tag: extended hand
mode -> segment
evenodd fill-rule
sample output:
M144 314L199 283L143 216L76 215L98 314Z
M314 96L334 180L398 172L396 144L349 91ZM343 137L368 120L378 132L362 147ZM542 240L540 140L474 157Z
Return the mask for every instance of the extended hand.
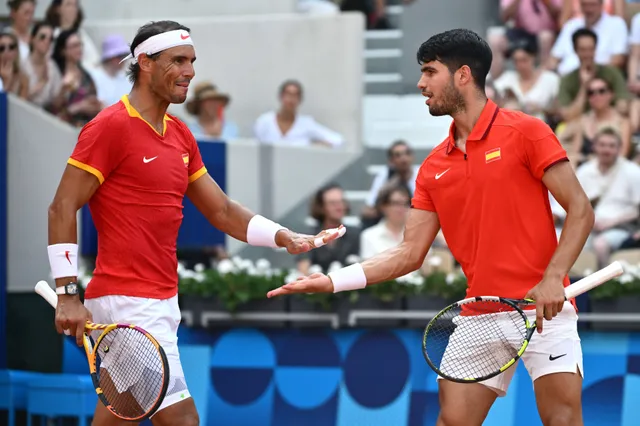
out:
M315 236L300 234L286 230L279 231L276 235L276 243L281 247L285 247L290 254L300 254L322 246L343 236L346 232L346 228L342 225L337 228L324 230Z
M530 290L524 298L536 301L536 322L538 334L543 332L543 319L550 320L556 316L562 310L565 300L564 285L562 279L555 279L543 278L543 280Z
M277 296L290 294L303 293L333 293L334 291L333 283L329 277L320 273L316 273L306 277L299 277L296 281L284 285L267 293L267 297L270 298Z

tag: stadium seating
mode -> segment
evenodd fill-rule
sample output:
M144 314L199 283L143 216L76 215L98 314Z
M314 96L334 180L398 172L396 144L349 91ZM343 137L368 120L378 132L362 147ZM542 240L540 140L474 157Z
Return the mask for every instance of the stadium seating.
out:
M58 374L41 374L28 382L27 391L27 426L31 426L33 416L37 415L49 418L62 417L74 417L79 419L79 426L88 426L87 417L92 416L97 402L97 396L90 377L86 375Z
M0 370L0 410L6 410L8 421L7 426L15 426L15 410L26 410L27 406L27 388L28 382L39 375L39 373L35 373L23 371L7 370Z

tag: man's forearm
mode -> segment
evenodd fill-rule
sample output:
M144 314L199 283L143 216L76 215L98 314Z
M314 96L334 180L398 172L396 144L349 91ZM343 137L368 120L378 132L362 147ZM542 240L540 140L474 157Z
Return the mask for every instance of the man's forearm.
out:
M416 254L421 250L415 250L407 244L401 243L400 245L385 251L361 263L363 269L367 280L368 285L389 281L403 276L420 268L424 259L420 259Z
M566 218L557 249L551 259L545 272L545 276L561 278L567 275L582 251L585 243L594 225L594 214L591 206L585 196L585 199L568 208Z

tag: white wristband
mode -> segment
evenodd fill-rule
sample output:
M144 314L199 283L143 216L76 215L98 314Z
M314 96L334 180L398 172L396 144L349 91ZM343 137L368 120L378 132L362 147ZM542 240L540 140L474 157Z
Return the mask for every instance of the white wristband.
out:
M278 247L275 241L275 237L278 231L288 229L283 226L276 223L260 215L255 215L249 222L247 230L247 243L253 246L264 247L278 248Z
M366 276L360 263L357 263L327 274L333 283L334 293L344 291L357 290L365 288L367 284Z
M63 244L48 245L48 255L53 278L55 279L65 277L76 277L78 273L78 244L65 243Z

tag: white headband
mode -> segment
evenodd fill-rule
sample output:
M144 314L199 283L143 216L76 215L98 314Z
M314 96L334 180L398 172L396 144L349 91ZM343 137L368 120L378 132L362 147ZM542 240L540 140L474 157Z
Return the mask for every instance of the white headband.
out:
M165 50L174 47L185 45L194 45L191 37L188 32L181 30L173 30L152 36L137 46L134 50L134 55L130 54L121 61L121 63L131 58L133 63L137 63L137 57L141 54L151 55Z

